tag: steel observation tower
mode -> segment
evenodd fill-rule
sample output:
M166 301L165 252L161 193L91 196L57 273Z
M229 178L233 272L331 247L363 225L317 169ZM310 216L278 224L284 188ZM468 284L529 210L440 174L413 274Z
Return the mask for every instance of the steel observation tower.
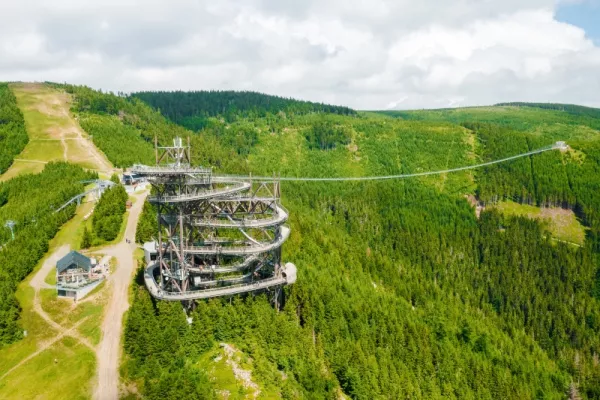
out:
M281 246L289 236L291 230L283 224L288 220L288 212L280 203L280 182L276 179L269 183L233 178L213 176L211 168L191 167L189 138L185 146L181 138L175 138L172 147L158 147L155 138L156 166L134 165L131 172L147 179L153 189L149 201L156 206L158 213L157 252L156 260L147 265L144 275L146 285L152 296L162 300L180 301L211 298L260 291L269 291L275 305L279 306L282 286L296 281L296 266L291 263L281 264Z

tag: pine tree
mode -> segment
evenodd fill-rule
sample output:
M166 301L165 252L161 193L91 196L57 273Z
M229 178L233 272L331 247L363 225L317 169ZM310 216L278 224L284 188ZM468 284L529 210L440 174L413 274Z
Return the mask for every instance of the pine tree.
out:
M92 234L90 230L85 225L80 247L83 249L86 249L92 246Z

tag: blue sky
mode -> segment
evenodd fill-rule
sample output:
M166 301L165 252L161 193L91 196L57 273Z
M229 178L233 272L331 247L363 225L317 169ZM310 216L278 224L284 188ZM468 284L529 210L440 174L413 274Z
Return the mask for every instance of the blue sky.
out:
M595 45L600 45L600 0L586 0L588 1L572 2L573 1L559 4L556 13L556 20L574 25L575 25L585 30L587 36L594 41Z

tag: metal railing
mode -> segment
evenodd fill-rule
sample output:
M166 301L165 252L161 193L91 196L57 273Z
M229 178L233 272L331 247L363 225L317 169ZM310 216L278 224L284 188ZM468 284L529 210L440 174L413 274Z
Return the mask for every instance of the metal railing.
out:
M287 283L286 277L278 277L268 278L250 283L214 288L209 288L195 291L177 292L167 292L159 289L155 280L147 269L144 274L145 283L152 296L158 299L179 300L187 300L204 299L250 292L264 289L275 286L283 285Z
M239 247L233 247L213 246L209 247L203 246L187 246L183 248L184 252L190 254L197 254L210 255L214 254L227 255L248 255L266 252L273 250L282 245L287 239L290 233L290 229L285 226L281 226L280 234L275 241L269 243Z
M248 190L252 184L240 181L238 185L232 188L219 188L192 194L184 194L169 196L161 196L161 195L149 197L149 201L153 203L167 203L184 202L196 200L203 200L221 196L225 196L247 190Z

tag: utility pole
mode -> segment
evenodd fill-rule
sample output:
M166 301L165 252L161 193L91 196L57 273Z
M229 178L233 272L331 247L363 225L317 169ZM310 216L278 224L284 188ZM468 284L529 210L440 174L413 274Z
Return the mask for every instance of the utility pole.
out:
M5 227L8 227L11 231L12 240L16 239L15 238L14 233L14 227L16 224L14 221L10 220L9 220L5 222Z

